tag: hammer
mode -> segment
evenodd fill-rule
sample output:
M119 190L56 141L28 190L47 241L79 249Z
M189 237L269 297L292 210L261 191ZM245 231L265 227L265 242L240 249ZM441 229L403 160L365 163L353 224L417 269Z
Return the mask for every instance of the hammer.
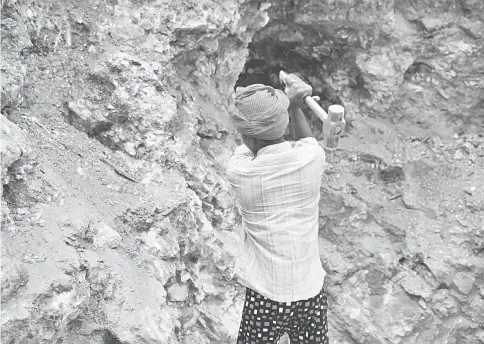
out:
M346 122L344 116L344 108L340 105L330 105L328 109L328 114L310 95L306 95L303 100L309 108L320 118L323 123L324 145L327 147L332 148L337 147L339 139L344 133ZM288 74L281 70L279 74L279 79L285 83Z

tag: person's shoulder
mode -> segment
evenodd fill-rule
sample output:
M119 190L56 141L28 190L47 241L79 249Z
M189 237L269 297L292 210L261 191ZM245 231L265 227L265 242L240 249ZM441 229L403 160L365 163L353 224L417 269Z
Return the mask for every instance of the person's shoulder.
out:
M293 152L298 155L301 159L306 161L308 158L314 160L320 159L324 162L326 157L325 152L323 148L317 140L313 137L306 137L293 142Z
M251 160L253 159L253 155L249 148L245 145L241 145L237 147L236 148L232 156L228 159L227 164L227 169L230 169L243 166L240 162L247 160Z
M251 159L253 158L253 154L252 152L246 145L242 144L243 145L240 145L235 149L233 154L230 159L230 161L238 160L243 159Z
M317 140L313 137L305 137L293 142L293 147L296 148L313 148L318 150L322 150L323 149Z

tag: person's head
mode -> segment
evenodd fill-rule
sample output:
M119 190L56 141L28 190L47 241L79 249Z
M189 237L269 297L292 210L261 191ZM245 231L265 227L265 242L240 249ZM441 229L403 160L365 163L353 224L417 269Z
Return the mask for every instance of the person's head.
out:
M240 133L245 144L254 154L262 147L284 141L283 136L289 122L289 118L288 111L289 101L285 94L280 90L276 90L270 86L259 84L255 84L245 87L241 87L237 88L236 93L235 105L238 111L231 116L232 122L237 131Z

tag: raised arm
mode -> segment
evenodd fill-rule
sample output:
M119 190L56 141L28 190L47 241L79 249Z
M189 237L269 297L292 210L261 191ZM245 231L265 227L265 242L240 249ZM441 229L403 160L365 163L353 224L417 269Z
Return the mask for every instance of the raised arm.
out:
M304 82L299 78L293 74L289 74L286 79L286 87L285 92L290 102L288 110L290 116L293 139L296 141L306 137L315 137L311 130L303 112L301 109L304 103L304 96L311 96L312 92L312 87Z
M310 137L315 137L311 130L303 112L301 108L297 106L290 105L288 109L289 114L291 119L291 126L293 138L296 141L303 138Z

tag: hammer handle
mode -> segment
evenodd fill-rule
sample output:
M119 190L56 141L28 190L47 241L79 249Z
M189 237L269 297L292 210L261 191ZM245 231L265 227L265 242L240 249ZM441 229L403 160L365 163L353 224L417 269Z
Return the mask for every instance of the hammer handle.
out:
M310 96L308 95L304 97L305 104L306 103L311 110L322 120L320 121L327 121L329 117L325 110L319 106L319 104Z
M303 98L307 106L323 121L327 121L329 117L328 115L311 96L307 95ZM281 79L285 82L288 75L288 74L281 70L279 76L280 74L280 79Z

